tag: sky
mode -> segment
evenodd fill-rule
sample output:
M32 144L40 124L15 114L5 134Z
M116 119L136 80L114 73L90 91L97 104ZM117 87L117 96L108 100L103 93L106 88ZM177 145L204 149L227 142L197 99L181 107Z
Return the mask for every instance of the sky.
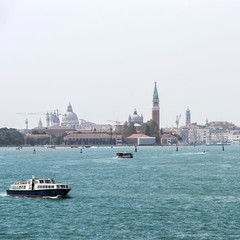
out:
M185 113L188 106L191 112L191 121L204 125L206 120L213 121L228 121L240 126L240 113L238 106L240 83L240 0L170 0L166 1L152 0L47 0L0 0L0 127L25 128L25 118L29 120L29 128L37 127L39 119L46 125L45 113L58 109L60 113L65 114L69 102L80 119L98 123L112 123L108 120L125 122L135 109L147 121L151 119L154 84L156 81L160 100L160 128L175 126L176 115L181 115L180 126L185 124Z

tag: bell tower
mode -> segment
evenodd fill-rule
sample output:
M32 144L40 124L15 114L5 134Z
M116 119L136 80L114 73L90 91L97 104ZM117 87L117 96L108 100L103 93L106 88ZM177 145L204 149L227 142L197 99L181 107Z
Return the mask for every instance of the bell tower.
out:
M153 102L152 115L152 119L157 123L158 127L159 130L160 128L160 112L159 103L159 99L156 83L155 81L155 86L153 96Z

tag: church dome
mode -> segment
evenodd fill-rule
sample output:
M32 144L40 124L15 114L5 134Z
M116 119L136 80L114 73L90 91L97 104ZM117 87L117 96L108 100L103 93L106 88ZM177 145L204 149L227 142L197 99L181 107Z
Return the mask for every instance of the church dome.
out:
M129 117L129 121L135 123L142 125L143 123L143 117L138 115L136 109L135 110L132 116Z
M65 126L75 128L79 128L79 123L77 115L73 112L71 104L69 102L69 105L67 111L62 117L62 119L61 126Z

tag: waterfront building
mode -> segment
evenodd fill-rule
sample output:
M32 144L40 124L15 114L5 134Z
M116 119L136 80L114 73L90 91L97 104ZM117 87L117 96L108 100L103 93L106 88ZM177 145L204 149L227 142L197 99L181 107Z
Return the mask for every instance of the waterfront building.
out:
M191 116L189 108L187 108L186 113L186 126L187 126L191 124Z
M163 146L167 146L175 144L177 144L177 137L176 137L171 134L165 134L161 135L161 145Z
M240 130L231 130L229 133L229 141L233 143L234 144L240 144Z
M25 144L30 145L41 145L50 144L51 139L51 135L45 134L26 134L25 137Z
M125 142L129 145L155 145L156 141L156 137L150 137L144 134L133 134L129 136L130 137L125 138Z
M208 123L208 127L212 129L216 129L229 130L240 130L240 128L235 125L235 124L227 122L228 121L215 121Z
M211 122L204 125L190 124L187 126L180 127L178 130L178 135L182 138L182 142L183 144L194 145L200 145L204 144L209 145L218 145L224 143L228 143L232 142L233 143L240 142L238 139L240 135L240 129L235 125L231 123L218 121L219 122Z
M71 104L69 102L69 105L67 109L67 111L64 115L63 113L62 119L61 126L66 127L70 127L75 129L79 129L79 124L78 117L73 111Z
M152 119L157 123L158 127L159 130L160 128L160 114L159 99L156 83L155 81L155 84L153 96L153 101L152 99L153 103L152 114Z
M66 145L109 145L113 144L114 145L118 144L119 146L121 143L121 138L123 138L119 135L112 135L108 133L97 133L90 132L86 133L75 133L69 134L63 138Z

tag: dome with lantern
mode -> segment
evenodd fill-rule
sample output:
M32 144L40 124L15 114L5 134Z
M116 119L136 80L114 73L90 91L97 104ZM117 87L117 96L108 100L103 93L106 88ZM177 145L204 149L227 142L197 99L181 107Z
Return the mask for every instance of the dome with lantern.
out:
M70 103L69 104L69 105L67 109L67 112L64 114L62 116L61 126L70 127L77 129L79 128L79 123L77 115L74 113L72 107Z
M132 122L135 124L137 124L142 125L143 123L143 118L142 114L141 116L137 114L137 112L135 108L133 115L131 117L129 114L129 120L128 118L129 123Z

